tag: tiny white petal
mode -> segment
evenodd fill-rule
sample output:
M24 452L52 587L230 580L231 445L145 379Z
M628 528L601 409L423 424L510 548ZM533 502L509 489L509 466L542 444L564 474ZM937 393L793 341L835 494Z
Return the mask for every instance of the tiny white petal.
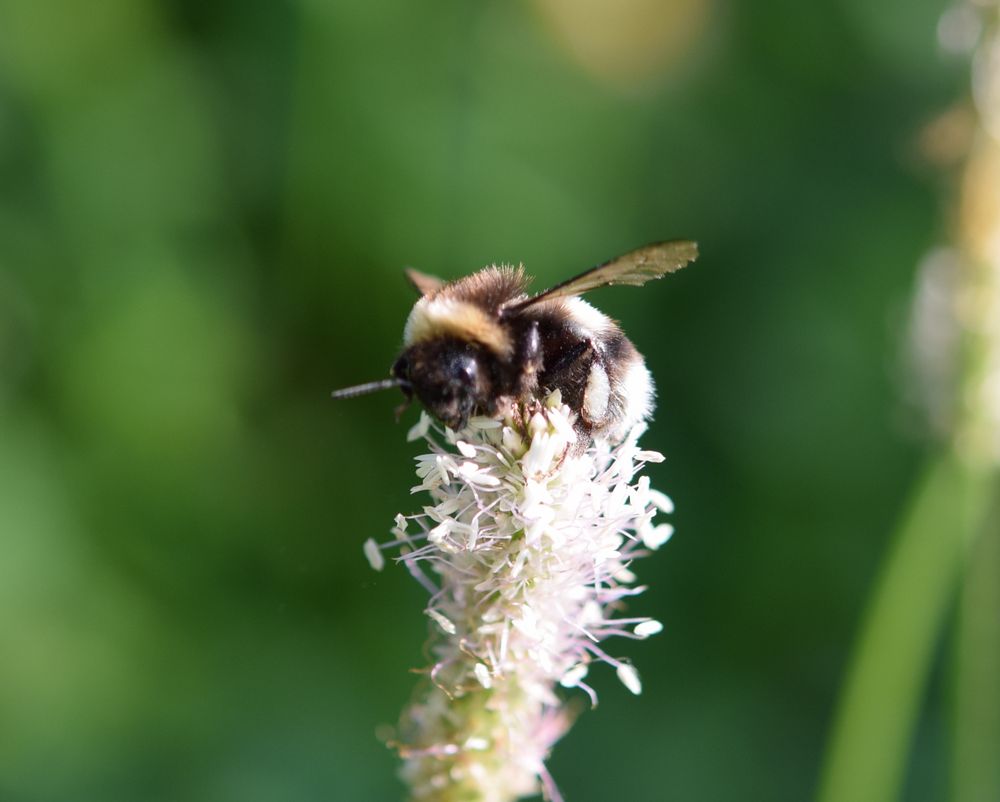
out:
M430 530L427 535L428 541L436 545L441 543L446 538L450 532L452 527L452 520L447 519Z
M659 633L663 630L663 624L656 620L651 619L640 623L635 626L633 631L636 636L642 638L646 638Z
M455 624L449 619L434 609L429 609L425 611L428 616L437 623L444 632L451 635L455 634L457 630Z
M463 440L457 440L455 445L460 453L467 458L475 458L477 453L475 447Z
M535 433L528 451L522 460L522 468L526 476L547 475L551 469L552 464L564 444L559 439L554 437L547 431L540 431ZM540 414L534 417L541 418Z
M521 616L512 619L513 626L529 637L533 639L538 637L537 622L537 618L533 609L526 605L522 605L521 610Z
M477 679L485 689L490 689L492 686L492 678L488 668L485 664L478 662L474 667L473 671Z
M489 486L498 486L502 482L486 470L481 468L474 462L469 461L461 464L456 471L458 475L462 476L471 484L479 484Z
M485 738L474 736L470 736L463 745L466 750L475 751L483 751L489 748L489 741Z
M529 524L525 529L525 541L532 546L536 545L548 530L548 522L544 520L540 520Z
M435 466L441 483L448 484L449 480L448 470L455 468L454 460L448 457L438 455L435 459Z
M510 577L515 580L520 576L528 557L528 550L522 548L517 554L510 568ZM524 631L531 635L534 630L529 631L524 629L525 623L520 619L513 619L513 623Z
M463 506L461 502L458 498L450 498L435 506L424 505L423 510L424 514L436 521L440 522L457 511Z
M502 434L502 443L504 448L508 451L514 453L518 452L524 447L524 441L520 434L510 427L504 427Z
M553 427L560 437L568 443L576 443L577 435L569 419L560 415L550 417Z
M619 679L626 688L635 695L640 695L642 691L641 681L637 671L632 665L623 663L618 665L616 672Z
M537 517L539 510L553 503L552 496L546 483L538 481L529 476L525 482L523 490L522 515L527 518Z
M396 528L401 532L405 532L407 528L408 524L408 519L401 514L397 514L394 520Z
M650 450L641 450L635 453L635 459L638 461L657 463L663 462L665 459L664 455L659 452Z
M533 437L536 437L540 434L547 431L549 427L547 419L540 413L535 413L529 421L529 430Z
M618 483L610 493L608 505L608 510L610 514L615 515L619 514L622 510L628 499L629 489L626 483Z
M407 437L407 442L412 442L421 438L425 438L429 430L432 421L425 411L421 411L420 416L417 423L408 430Z
M377 542L370 537L363 545L363 551L371 567L376 571L381 571L385 565L385 559Z

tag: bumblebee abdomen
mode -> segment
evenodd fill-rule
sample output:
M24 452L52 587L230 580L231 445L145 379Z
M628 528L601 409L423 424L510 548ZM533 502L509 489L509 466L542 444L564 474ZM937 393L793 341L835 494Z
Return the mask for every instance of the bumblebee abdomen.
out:
M560 390L564 401L578 414L578 426L584 434L620 441L633 427L652 413L654 392L652 380L641 355L615 322L591 305L579 298L568 298L538 310L544 346L544 368L539 381L541 389Z

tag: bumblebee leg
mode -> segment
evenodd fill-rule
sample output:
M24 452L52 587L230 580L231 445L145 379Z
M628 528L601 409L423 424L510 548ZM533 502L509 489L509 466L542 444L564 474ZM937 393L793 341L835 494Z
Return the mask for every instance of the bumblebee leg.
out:
M543 369L543 353L538 323L534 321L527 331L519 347L515 363L520 367L516 382L518 396L523 398L533 395L538 386L538 377Z
M405 400L394 408L394 416L397 424L404 412L412 405L412 397L407 397Z
M592 360L596 352L592 340L586 339L580 341L565 349L554 362L551 366L546 366L544 375L547 380L557 380L567 373L580 369L580 363Z
M404 400L394 410L395 421L398 423L402 415L411 405L413 401L414 395L411 384L407 383L401 387L404 395ZM397 362L397 366L401 363ZM395 366L393 370L397 370Z
M564 402L579 413L578 424L585 435L605 425L609 419L611 394L610 381L603 354L588 337L566 348L550 368L546 368L540 380L544 386L561 391Z
M611 390L609 377L602 359L595 352L595 357L591 363L589 373L587 377L581 408L581 415L592 428L600 428L608 419Z

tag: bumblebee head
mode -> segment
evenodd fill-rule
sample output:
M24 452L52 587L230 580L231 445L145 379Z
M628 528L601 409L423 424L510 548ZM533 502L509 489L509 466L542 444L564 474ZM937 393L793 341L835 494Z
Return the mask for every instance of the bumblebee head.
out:
M408 396L414 394L432 416L456 431L464 427L475 410L486 405L491 386L486 353L476 345L456 338L437 338L412 345L406 349L393 366L392 373Z

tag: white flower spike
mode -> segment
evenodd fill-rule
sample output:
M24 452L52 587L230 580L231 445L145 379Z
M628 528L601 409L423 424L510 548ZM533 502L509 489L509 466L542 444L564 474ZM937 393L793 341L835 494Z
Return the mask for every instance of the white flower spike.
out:
M637 448L641 425L617 447L599 441L582 450L577 444L572 411L554 394L544 403L516 409L502 422L474 417L462 432L441 431L423 414L409 437L426 441L432 452L417 459L418 491L429 492L432 502L421 514L396 518L392 544L365 543L364 553L375 570L382 569L382 550L401 545L398 559L433 595L425 612L434 622L427 680L403 717L398 745L413 802L509 802L541 792L554 802L561 798L543 762L573 721L556 688L581 689L596 704L596 694L584 681L592 662L607 662L631 693L641 693L639 674L630 662L610 657L597 644L615 634L642 640L661 631L661 623L647 618L614 618L626 599L641 592L629 565L665 543L674 528L651 523L656 513L673 511L670 500L636 475L645 463L663 460L658 453Z

